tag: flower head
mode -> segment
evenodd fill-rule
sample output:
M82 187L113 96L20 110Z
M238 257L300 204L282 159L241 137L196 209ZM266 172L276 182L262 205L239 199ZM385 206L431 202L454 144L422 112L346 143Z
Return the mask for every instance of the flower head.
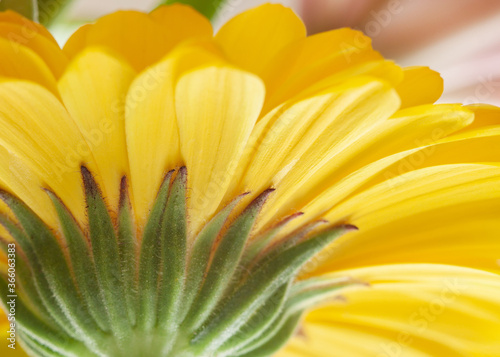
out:
M213 36L209 21L187 6L159 7L150 14L118 11L78 30L61 51L46 29L9 12L0 14L0 51L4 59L0 68L0 166L2 242L6 253L17 257L19 334L25 348L33 355L94 356L148 355L165 356L285 356L498 355L499 299L500 153L500 110L489 106L432 105L442 92L440 75L425 67L402 68L380 56L360 32L342 29L307 37L302 22L290 10L278 5L265 5L237 15ZM8 294L9 280L2 280L2 300ZM320 303L322 308L304 316L304 312Z

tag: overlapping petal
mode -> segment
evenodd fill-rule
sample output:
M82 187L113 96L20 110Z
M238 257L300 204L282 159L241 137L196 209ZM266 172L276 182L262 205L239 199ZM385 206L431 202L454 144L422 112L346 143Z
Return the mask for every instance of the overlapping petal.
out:
M2 57L2 60L0 64L0 76L3 77L27 80L38 84L46 88L57 95L57 89L56 78L47 65L39 55L29 48L0 37L0 53Z
M264 86L258 77L235 69L227 68L208 67L184 75L177 84L175 95L175 106L178 119L181 154L186 164L190 169L189 185L192 190L190 200L192 219L192 228L195 233L215 211L221 202L230 184L230 179L233 175L258 117L264 100L265 91Z
M112 207L117 207L119 198L120 186L120 181L123 176L129 176L128 160L126 147L125 130L125 118L124 103L130 85L136 74L134 70L125 62L96 48L89 48L80 53L72 62L58 84L63 103L72 119L85 139L88 152L96 161L101 177L101 186Z
M175 106L175 85L182 74L201 66L218 65L225 65L217 48L212 47L211 43L200 42L195 44L182 47L174 51L163 60L140 74L131 85L128 92L125 105L127 146L131 176L131 183L134 195L133 199L139 226L146 221L147 216L166 172L185 163L180 152L179 131ZM147 120L154 117L156 120Z
M434 264L396 264L374 266L337 272L335 276L349 276L358 278L367 283L343 290L340 297L326 306L310 313L306 318L300 332L278 356L282 357L303 356L324 356L381 357L404 356L418 357L437 356L497 356L500 348L498 327L500 323L500 316L498 312L500 280L497 275L473 269Z
M262 75L269 62L284 48L291 43L306 38L306 30L304 25L300 19L290 9L278 4L266 4L264 5L247 11L235 17L226 23L218 32L215 38L216 42L219 43L230 61L246 70Z
M50 32L42 25L38 23L34 22L11 10L8 10L0 13L0 23L6 23L13 24L24 27L23 32L26 36L32 36L33 33L35 33L43 36L54 44L58 44Z
M103 17L94 24L84 26L69 39L65 51L69 55L74 55L88 46L103 46L124 57L136 71L140 71L160 60L164 56L176 45L191 38L208 37L212 36L212 29L208 20L191 8L183 5L171 5L173 6L162 7L149 14L132 11L121 11Z
M402 101L401 107L404 108L426 104L433 103L439 99L443 91L443 81L440 74L426 67L409 67L404 69L404 76L402 81L396 87L399 95Z
M463 164L435 166L410 172L383 182L355 195L330 211L326 216L334 222L347 220L360 226L360 232L352 235L347 240L341 240L331 250L331 256L322 270L340 269L344 266L358 266L397 262L421 262L444 263L468 266L498 271L498 252L500 248L497 232L500 227L500 222L496 213L500 207L500 167L496 165Z
M51 228L59 229L50 200L41 188L49 188L61 198L82 226L86 225L85 206L79 173L81 164L92 170L112 211L118 206L121 176L129 179L137 229L142 230L165 173L186 164L188 172L188 208L191 233L196 233L221 208L243 192L251 192L242 202L247 202L271 186L277 189L258 219L256 232L299 210L306 213L292 223L289 230L317 219L354 224L361 230L340 239L309 265L304 275L330 274L352 277L368 283L341 292L342 298L307 316L302 331L280 356L463 356L497 356L499 350L500 260L500 109L488 106L432 105L442 93L442 80L436 72L422 66L402 69L372 49L368 38L356 31L343 29L305 38L304 26L292 12L279 5L266 5L239 15L222 27L214 38L209 21L187 6L175 5L157 9L149 15L136 12L117 12L79 29L61 51L46 30L12 13L0 14L0 132L0 185L26 202ZM23 42L28 24L31 36ZM3 203L0 210L10 215Z
M88 165L99 174L91 149L75 123L59 100L45 88L30 82L13 80L0 82L0 127L3 134L0 139L0 153L2 174L1 181L13 192L22 199L49 224L56 226L55 216L48 197L41 188L50 188L59 195L81 222L85 221L83 192L79 180L79 167L83 164Z

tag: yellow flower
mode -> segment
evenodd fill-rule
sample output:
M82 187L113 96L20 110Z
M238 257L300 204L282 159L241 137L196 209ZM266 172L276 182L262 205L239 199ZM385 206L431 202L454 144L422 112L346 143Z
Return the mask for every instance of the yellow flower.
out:
M342 29L307 37L302 22L291 11L278 5L265 5L236 16L213 36L210 22L187 6L160 7L150 14L118 11L78 30L61 51L47 30L10 12L0 14L0 166L2 245L16 241L17 278L26 282L18 287L19 342L33 355L82 356L128 355L203 356L267 356L292 337L276 356L492 356L500 356L500 216L500 109L487 106L433 105L443 91L440 76L426 67L401 68L380 56L360 32ZM292 287L279 278L268 290L266 270L283 265L281 252L299 254L328 242L324 232L338 234L350 230L351 223L360 229L342 236L306 264ZM262 287L265 329L248 314L247 325L238 325L252 305L244 299ZM315 292L321 305L301 319L302 311L292 300L308 293ZM221 225L204 251L198 243L218 221ZM199 276L185 275L198 253L206 258L199 261ZM165 230L176 243L170 246L157 242ZM187 289L196 277L204 280L196 291ZM2 272L8 272L8 261L3 259ZM62 251L51 236L69 249Z

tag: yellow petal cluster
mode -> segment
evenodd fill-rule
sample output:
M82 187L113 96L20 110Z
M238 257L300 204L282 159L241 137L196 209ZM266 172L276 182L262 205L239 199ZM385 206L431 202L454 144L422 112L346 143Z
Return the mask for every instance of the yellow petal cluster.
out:
M0 186L24 201L55 230L60 229L48 196L39 188L48 188L58 195L82 225L87 221L79 168L83 164L93 172L112 211L117 209L122 175L129 177L137 229L141 232L165 172L185 164L188 170L190 230L193 236L222 207L243 192L249 192L241 207L271 186L277 190L266 205L256 228L262 230L293 213L305 212L291 224L290 229L319 218L334 224L348 222L361 229L337 241L302 273L306 276L324 274L357 278L367 283L341 292L340 298L306 316L301 331L281 353L281 357L330 356L349 357L500 356L500 109L484 105L433 104L443 92L440 75L425 67L401 68L372 49L368 38L356 30L342 29L307 37L303 23L291 10L278 5L265 5L239 14L214 34L209 21L187 6L176 5L159 8L149 14L128 11L113 13L79 29L61 50L47 30L11 12L0 13ZM0 210L10 216L8 209L2 204ZM11 240L3 229L0 234Z

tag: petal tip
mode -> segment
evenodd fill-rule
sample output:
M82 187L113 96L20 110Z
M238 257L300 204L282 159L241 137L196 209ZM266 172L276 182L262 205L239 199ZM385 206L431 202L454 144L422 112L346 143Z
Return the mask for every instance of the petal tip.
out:
M345 224L338 226L338 227L343 229L348 232L355 231L359 231L359 228L357 226L350 224Z

